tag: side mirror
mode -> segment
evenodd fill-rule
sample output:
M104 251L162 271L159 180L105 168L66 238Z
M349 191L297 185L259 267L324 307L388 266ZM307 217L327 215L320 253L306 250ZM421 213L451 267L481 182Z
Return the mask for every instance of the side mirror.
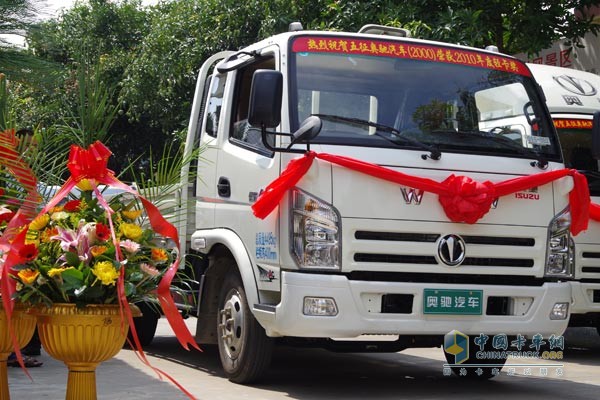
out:
M595 160L600 160L600 111L596 111L593 116L592 131L592 154Z
M270 128L274 128L279 125L281 118L282 92L282 84L283 80L281 72L270 70L259 69L254 72L251 89L248 113L248 122L251 126Z

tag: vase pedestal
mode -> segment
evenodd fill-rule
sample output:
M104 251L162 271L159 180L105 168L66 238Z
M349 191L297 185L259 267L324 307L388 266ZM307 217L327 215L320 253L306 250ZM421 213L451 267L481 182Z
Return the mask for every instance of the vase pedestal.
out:
M125 321L121 321L120 309L118 305L89 305L78 309L75 304L55 304L51 307L46 307L38 310L38 333L43 347L50 356L65 363L68 368L68 375L66 395L66 400L97 400L96 375L96 369L99 364L115 356L122 348L126 340L129 324ZM134 315L140 314L138 309L131 307Z
M13 352L13 343L11 337L6 314L0 301L0 400L9 400L10 396L8 384L8 374L7 363L9 355ZM13 329L19 348L24 347L31 339L34 333L36 324L36 317L28 313L27 309L16 303L12 316L11 321Z

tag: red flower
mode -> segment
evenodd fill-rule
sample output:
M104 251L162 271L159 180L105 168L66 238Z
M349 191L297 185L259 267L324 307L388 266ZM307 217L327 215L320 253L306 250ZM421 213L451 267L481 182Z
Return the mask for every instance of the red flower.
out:
M3 188L0 188L0 196L2 196L6 193L5 192Z
M18 251L19 257L23 259L28 262L33 260L37 257L38 253L38 249L35 244L24 244Z
M7 209L6 209L1 212L0 213L0 223L10 221L14 215L14 212L11 211Z
M64 206L64 210L68 212L74 212L78 210L81 203L81 201L79 200L70 200L72 201L68 201Z
M108 226L101 223L97 223L96 226L96 234L97 238L101 241L105 241L109 239L110 235L110 230Z

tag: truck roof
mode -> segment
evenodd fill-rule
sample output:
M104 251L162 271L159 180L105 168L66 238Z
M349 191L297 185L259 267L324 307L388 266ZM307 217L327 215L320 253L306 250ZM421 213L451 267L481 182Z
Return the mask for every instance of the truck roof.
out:
M546 97L546 103L551 113L590 114L600 110L600 76L595 74L583 71L560 67L538 64L527 63L535 79L541 86Z

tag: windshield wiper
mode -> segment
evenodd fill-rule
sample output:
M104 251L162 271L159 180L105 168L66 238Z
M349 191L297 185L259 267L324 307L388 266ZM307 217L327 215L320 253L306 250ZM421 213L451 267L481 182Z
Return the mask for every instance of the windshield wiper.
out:
M492 132L478 130L466 131L457 130L459 131L449 130L451 132L466 136L471 135L488 139L507 148L514 150L521 155L529 158L533 158L536 160L530 165L535 166L541 169L545 169L548 165L548 161L534 150L528 150L512 140L503 136L495 134Z
M323 119L335 122L343 122L356 125L373 127L380 131L391 133L396 137L408 144L426 151L430 153L427 155L422 155L422 159L430 158L434 160L439 160L441 157L441 153L437 148L430 146L412 138L404 136L400 131L392 127L366 120L356 118L346 117L328 114L313 114L313 115ZM395 144L399 143L376 132L376 135L385 139Z

